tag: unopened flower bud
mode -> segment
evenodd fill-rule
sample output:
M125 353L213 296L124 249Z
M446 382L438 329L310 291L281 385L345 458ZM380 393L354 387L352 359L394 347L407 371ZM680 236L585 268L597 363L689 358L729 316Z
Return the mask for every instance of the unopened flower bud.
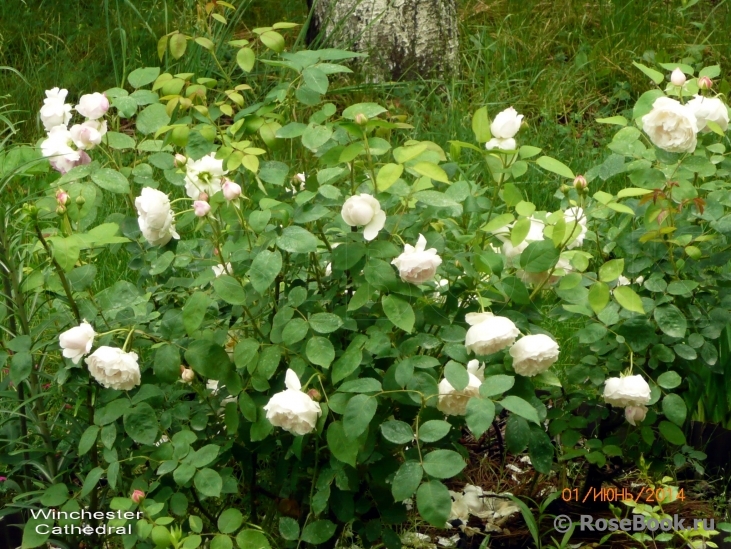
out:
M317 389L313 388L307 391L307 395L314 401L316 402L320 402L322 397L320 393Z
M563 194L567 194L569 191L571 187L565 184L561 184L559 188L559 189Z
M686 81L686 76L680 68L677 68L672 71L670 80L672 84L679 87L684 85Z
M573 184L575 189L580 193L581 193L586 190L588 184L584 176L583 175L579 175L575 177Z
M181 372L181 378L183 382L188 383L192 383L195 377L195 374L193 370L189 368L185 368L181 366L182 371Z
M355 120L356 124L361 125L361 126L366 125L368 121L368 117L364 114L360 113L356 115Z
M84 205L86 201L84 197L80 195L75 200L76 204L80 206L82 206Z
M145 499L145 493L142 491L137 489L132 492L131 499L137 504L138 504L143 500Z
M174 160L174 166L176 167L180 167L184 166L187 162L188 158L187 157L179 153L175 155Z
M205 201L199 200L193 203L194 212L196 216L201 217L205 217L210 211L211 207L209 203Z
M709 90L711 89L713 85L713 81L707 76L703 76L699 78L698 79L698 85L699 89L704 90Z
M59 205L64 206L67 202L69 198L69 196L67 192L62 189L60 189L56 192L55 196L57 201Z
M236 199L241 195L242 191L241 187L236 183L226 178L224 178L222 186L222 192L226 200L230 201Z
M199 195L198 200L207 202L209 200L209 196L207 193L203 192L202 191Z
M58 215L62 215L66 212L66 208L64 206L60 205L56 207L56 212Z

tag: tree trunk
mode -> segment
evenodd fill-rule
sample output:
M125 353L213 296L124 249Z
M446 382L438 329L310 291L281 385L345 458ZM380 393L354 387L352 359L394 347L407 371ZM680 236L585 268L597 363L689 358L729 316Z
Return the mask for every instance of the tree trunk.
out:
M459 39L456 0L308 0L308 4L315 7L308 37L311 43L318 39L321 47L335 47L368 54L367 58L357 60L360 69L368 81L378 82L394 80L436 77L440 78L456 73L458 66Z

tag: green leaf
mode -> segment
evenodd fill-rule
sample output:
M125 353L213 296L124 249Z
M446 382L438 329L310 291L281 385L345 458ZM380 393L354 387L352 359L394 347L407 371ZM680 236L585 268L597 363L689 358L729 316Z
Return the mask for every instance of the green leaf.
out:
M642 64L633 61L633 65L640 70L647 76L656 84L661 84L665 78L663 74Z
M272 549L265 534L258 530L248 529L246 530L242 530L236 537L236 542L240 549Z
M462 205L449 197L443 193L432 190L426 190L415 193L413 196L418 201L430 206L441 208L456 208L461 213L462 209Z
M147 67L145 68L139 68L134 70L129 74L127 79L129 84L134 88L139 88L154 82L160 74L160 67Z
M215 535L211 541L209 549L233 549L233 543L230 537L226 535Z
M595 282L589 290L588 299L589 304L595 314L599 314L608 305L610 298L610 293L608 285L602 282Z
M687 408L683 398L676 394L670 393L665 396L662 401L662 406L663 412L668 419L677 425L682 427L687 417Z
M84 455L95 445L98 434L101 428L95 425L90 425L84 432L81 437L79 441L79 450L78 455L80 456Z
M152 445L158 440L158 427L157 414L153 408L145 402L143 402L127 410L124 414L124 427L127 434L135 441L141 444Z
M231 368L231 363L228 355L223 347L212 342L204 340L194 340L189 345L185 353L185 359L195 372L207 378L219 380L223 378Z
M431 442L435 442L445 437L450 431L452 426L449 422L442 420L430 420L419 426L418 439L424 442L430 443Z
M662 374L657 378L657 382L660 387L667 389L673 389L677 387L681 384L682 380L679 374L673 371L667 371Z
M262 33L259 37L260 41L268 48L278 53L282 53L285 46L285 42L283 36L277 32L272 30Z
M621 286L615 288L613 292L614 297L619 304L624 308L630 311L645 314L641 299L637 293L628 286Z
M672 295L680 295L684 296L691 295L693 290L699 286L698 282L691 280L679 280L677 281L673 281L669 283L667 288L667 292Z
M376 178L377 187L379 192L383 192L392 186L402 174L404 170L403 165L391 163L388 163L381 167L378 172Z
M624 259L615 259L605 262L599 269L599 277L602 282L610 282L616 280L622 273L624 269Z
M558 249L554 247L553 242L549 240L543 240L530 243L520 255L520 262L521 266L526 272L533 273L541 273L547 271L556 265L560 257L560 253Z
M208 444L186 457L186 463L189 459L190 464L197 468L202 468L212 463L219 455L220 447L214 444Z
M326 143L329 141L333 134L333 130L325 126L320 125L310 124L302 135L302 144L307 148L314 152L315 152Z
M373 118L387 111L387 109L375 103L359 103L348 107L342 112L342 117L354 121L358 114L362 114L369 118Z
M331 342L326 338L318 336L314 336L308 340L306 347L306 355L309 361L325 368L329 368L335 357L335 351Z
M346 436L342 421L334 421L329 425L326 436L328 447L333 456L340 461L355 467L356 465L356 459L358 452L358 445L356 444Z
M566 178L574 180L575 176L569 167L558 160L548 156L541 156L535 161L539 166L546 170Z
M277 250L273 252L268 250L263 250L255 255L250 268L247 274L252 285L257 292L262 295L272 286L281 270L283 265L281 253Z
M310 326L315 332L322 333L331 333L339 329L343 324L342 319L337 315L330 313L315 313L309 317L308 321Z
M167 113L165 105L158 102L147 107L138 114L136 121L137 130L143 134L152 134L154 133L164 126L168 125L170 121L170 117Z
M463 470L466 465L464 458L458 453L452 450L439 449L432 451L425 456L423 462L424 471L430 476L438 478L450 478L455 476Z
M659 425L659 429L662 436L669 442L674 445L681 446L686 444L686 439L682 430L676 425L668 421L661 421Z
M187 37L179 32L172 35L169 40L169 46L170 52L174 59L180 59L184 55L187 48Z
M280 363L282 354L282 348L278 345L274 345L267 347L261 352L257 366L257 372L267 380L271 378L276 372Z
M628 122L626 118L622 116L614 116L606 118L596 118L596 122L603 124L617 125L622 126L627 126Z
M357 438L366 431L370 422L373 418L376 412L378 404L377 398L363 394L358 394L349 400L343 416L343 424L347 437L352 440Z
M446 366L444 372L444 376L453 388L458 391L461 391L465 389L469 383L469 374L464 366L451 360Z
M224 301L232 305L242 305L246 303L246 294L240 283L232 276L224 274L216 278L211 282L217 296Z
M388 319L397 327L409 333L413 330L415 319L415 314L410 304L402 299L391 295L387 295L382 297L382 303L383 309Z
M506 375L499 374L486 377L480 387L480 394L483 398L487 398L504 393L512 388L515 383L515 377Z
M223 485L222 479L219 473L209 468L205 468L198 471L195 475L194 480L194 484L197 490L202 494L208 497L218 497L220 496Z
M409 168L420 175L425 176L437 181L445 183L449 183L449 179L445 171L440 167L432 162L422 161Z
M329 540L334 534L337 526L332 522L328 520L318 520L309 524L303 529L301 538L305 543L309 543L315 545L321 544Z
M230 508L223 511L218 517L217 524L220 532L223 533L230 534L239 529L243 522L243 514L237 509Z
M33 518L32 517L27 520L23 529L22 544L22 549L27 549L43 546L47 546L46 542L50 536L51 530L54 524L53 519ZM45 528L37 528L41 525L45 525ZM42 534L37 531L47 532Z
M441 482L435 480L423 484L418 488L416 496L417 509L422 517L433 526L438 528L443 529L451 513L452 500L448 490Z
M554 447L548 434L541 427L531 427L528 447L529 455L532 464L535 470L540 473L546 475L550 473L555 454Z
M332 381L333 383L337 383L345 378L357 369L360 364L362 357L361 346L351 343L346 350L337 361L333 364Z
M412 496L419 486L423 477L423 469L419 462L415 461L407 461L401 464L392 481L392 493L395 501L398 502L404 501Z
M667 304L654 309L653 316L659 327L664 333L672 337L679 338L684 338L687 330L687 322L685 317L681 310L672 304Z
M507 421L505 431L505 442L507 450L513 454L519 454L523 452L529 443L530 435L530 426L526 420L517 415L510 415Z
M381 424L380 426L383 437L394 444L406 444L412 442L414 439L414 433L410 425L402 421L396 420L390 420Z
M296 541L299 537L300 533L300 529L299 525L297 521L289 517L280 517L279 522L279 528L280 534L285 540L292 541Z
M495 407L493 402L489 399L475 398L471 398L468 402L467 406L466 421L468 427L475 438L479 439L490 427L495 417Z
M107 168L102 168L91 174L91 178L93 182L103 189L107 190L114 193L125 194L129 193L130 189L127 178L119 172L115 170Z
M512 396L507 396L499 402L505 409L534 423L540 426L540 421L536 410L530 403L519 397L510 395Z
M134 149L136 144L133 138L126 134L117 132L109 131L104 135L104 140L110 148L118 150ZM136 105L135 110L136 112Z
M40 499L40 501L44 506L53 507L59 507L69 499L69 493L68 488L63 482L58 484L53 484L46 489Z
M367 377L352 380L344 383L338 388L338 391L346 393L369 393L382 391L382 384L376 379Z
M282 331L282 341L289 345L294 344L302 340L307 334L309 330L309 325L303 318L295 318L286 323Z
M283 250L292 253L308 253L317 251L318 240L314 235L302 227L296 226L288 226L282 231L282 235L277 238L277 246Z
M488 114L487 107L482 107L473 114L472 121L472 129L475 136L475 140L479 143L484 143L490 140L492 137L490 129L490 122Z
M236 59L238 66L244 71L248 73L253 69L255 63L256 57L254 51L248 47L244 47L239 50L237 54Z
M205 316L206 311L210 303L210 297L206 294L202 292L194 292L187 300L182 310L183 324L188 335L192 335L200 326Z
M304 81L309 88L320 94L326 94L329 86L328 77L322 70L315 66L304 68L302 75Z

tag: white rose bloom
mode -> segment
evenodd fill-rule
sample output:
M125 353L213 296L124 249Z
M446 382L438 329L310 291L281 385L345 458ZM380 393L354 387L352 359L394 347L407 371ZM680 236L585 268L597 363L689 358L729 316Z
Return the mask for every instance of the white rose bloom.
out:
M512 223L504 228L499 230L496 235L503 242L502 251L508 260L511 261L521 254L527 248L530 243L544 240L544 236L543 232L545 228L545 223L539 219L530 216L530 226L529 231L525 238L522 242L515 246L511 242L509 231L513 225Z
M622 275L620 275L617 280L616 285L617 286L624 286L629 285L631 284L631 280L626 277Z
M67 172L80 163L82 157L80 152L72 147L73 141L70 131L65 125L57 125L50 130L47 138L41 144L41 151L43 156L49 159L51 166L57 171L63 174Z
M466 349L478 355L488 355L499 351L513 344L520 332L512 321L505 317L494 316L492 313L468 313L465 318L467 323L471 326L467 332L465 342Z
M436 273L436 269L443 262L435 248L426 249L426 240L424 236L420 234L417 243L415 247L405 243L404 252L394 259L391 263L397 267L402 280L414 284L420 284L428 281L432 279Z
M519 115L513 107L510 107L497 114L492 122L490 128L493 137L501 139L508 139L512 138L516 135L520 128L523 117L523 115Z
M312 399L309 395L301 391L301 384L294 370L287 369L285 380L286 389L272 396L264 408L267 418L273 426L280 427L289 432L296 435L304 435L314 430L318 419L322 412L319 404Z
M386 214L382 210L379 201L371 195L365 194L361 194L352 196L346 200L342 208L341 213L343 220L350 226L364 226L364 239L370 241L377 237L379 231L384 227L386 219Z
M225 266L221 264L215 265L211 267L214 273L216 278L217 278L225 274L229 274L233 272L232 266L230 262L226 262Z
M103 134L98 129L100 125L97 121L92 121L81 124L76 124L71 127L69 132L74 143L79 149L84 150L91 149L100 144L102 139ZM104 122L104 128L106 132L106 122Z
M137 354L133 352L125 352L121 349L107 346L101 346L85 360L90 373L102 386L117 390L129 390L139 385L141 380Z
M40 117L46 130L50 132L55 127L60 125L65 127L70 122L72 106L64 102L68 93L67 89L60 89L56 87L45 92L46 98L43 105L40 110Z
M651 112L642 117L643 129L653 143L658 147L669 152L681 153L686 152L692 152L696 149L698 127L696 117L693 112L687 105L683 105L676 100L664 96L657 99L653 104Z
M180 238L175 229L174 216L168 196L159 190L144 186L140 196L136 198L135 205L139 215L138 220L139 227L145 239L153 246L163 246L173 238Z
M504 139L498 138L491 138L485 145L486 150L492 150L496 149L505 150L511 151L516 150L517 146L515 139L511 138Z
M201 193L205 193L209 196L213 196L218 191L222 191L222 181L223 177L227 172L223 167L223 159L215 159L215 153L211 153L196 161L188 160L185 165L186 170L185 181L185 187L187 195L192 199L197 200Z
M696 118L698 130L703 132L707 132L711 131L707 124L708 120L715 123L725 132L728 128L729 124L729 119L728 108L719 97L705 97L697 94L693 99L689 101L686 105L693 113Z
M447 415L465 415L467 410L467 406L470 399L475 396L479 396L479 388L482 382L476 375L468 371L469 381L467 387L461 391L456 391L446 378L442 379L438 386L439 393L437 407L442 412Z
M635 426L644 420L646 416L648 409L645 405L640 405L638 406L627 406L625 409L625 418L631 425Z
M603 396L606 403L610 404L617 407L639 406L648 404L651 398L651 391L649 385L641 375L633 375L624 377L606 379L604 392Z
M462 493L456 492L450 490L449 493L452 500L452 504L448 521L461 520L463 525L466 525L469 519L469 508L464 500L464 496ZM453 526L448 522L445 527L452 528Z
M543 372L556 362L559 356L559 346L551 337L542 334L524 336L513 345L509 352L513 359L513 368L515 372L522 376L531 377Z
M60 346L63 350L63 356L72 360L73 364L78 364L82 357L90 352L96 334L92 326L84 320L81 324L64 332L59 335L59 342Z
M582 208L578 207L568 208L564 213L564 217L566 225L566 233L571 235L572 239L567 246L568 250L579 247L583 244L587 231L587 218Z
M467 364L467 372L473 375L482 383L484 380L484 376L485 364L480 362L476 359L472 359Z
M108 98L104 94L96 92L96 93L82 95L78 103L75 108L78 113L91 120L96 120L102 117L106 113L110 106Z

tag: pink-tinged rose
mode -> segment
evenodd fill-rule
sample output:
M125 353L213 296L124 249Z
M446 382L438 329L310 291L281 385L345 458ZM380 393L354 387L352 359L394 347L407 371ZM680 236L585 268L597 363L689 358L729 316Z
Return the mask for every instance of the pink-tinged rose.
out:
M242 192L241 186L231 180L224 178L222 186L222 192L226 200L230 201L239 198Z
M193 203L194 212L196 216L201 217L205 217L210 212L211 208L210 204L206 201L198 200Z
M137 489L132 492L131 499L137 504L138 504L143 500L145 499L145 493L142 491Z

